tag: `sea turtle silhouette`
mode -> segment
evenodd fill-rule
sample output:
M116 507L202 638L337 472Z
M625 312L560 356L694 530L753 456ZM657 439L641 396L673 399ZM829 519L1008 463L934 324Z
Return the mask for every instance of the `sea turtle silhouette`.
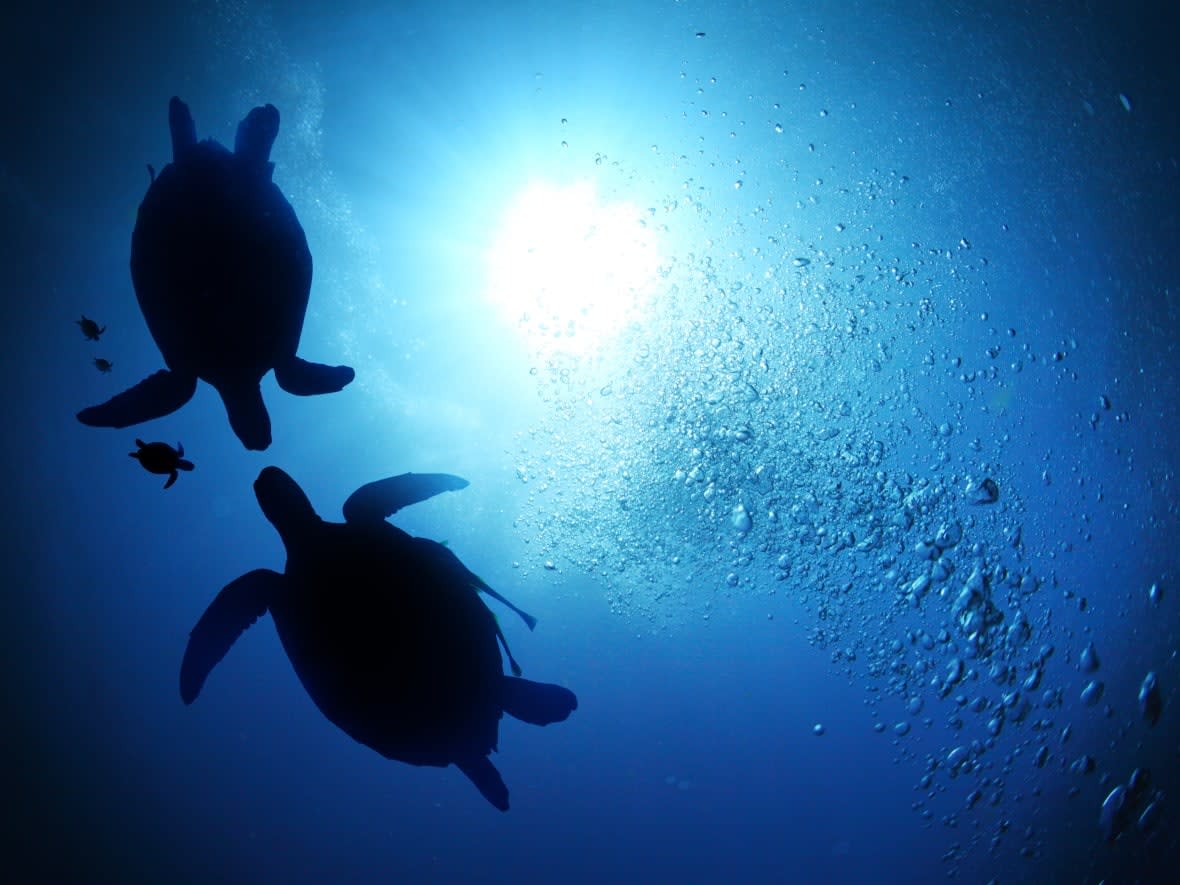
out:
M514 673L520 673L492 613L478 596L479 590L505 602L441 543L412 536L384 521L403 506L468 485L464 479L444 474L403 474L360 487L344 504L345 523L321 520L301 488L282 469L266 467L253 485L261 510L278 531L288 553L285 574L258 568L224 586L193 629L181 665L180 692L185 704L195 700L212 668L223 658L240 634L269 610L283 646L303 686L324 715L354 739L386 757L415 765L457 766L496 809L508 810L508 789L487 755L497 748L499 722L503 713L539 726L563 720L578 706L574 694L566 688L504 674L497 639L503 644ZM513 607L532 627L536 620Z
M200 378L220 393L233 431L248 449L266 449L271 441L270 419L260 393L260 379L272 368L280 388L297 395L314 395L339 391L355 377L352 368L311 363L296 356L310 290L313 262L302 228L290 204L273 181L269 154L278 131L279 113L272 104L254 108L239 125L233 152L211 139L197 141L194 121L187 106L174 96L168 109L174 159L154 178L140 206L131 242L131 272L139 307L167 366L105 403L79 411L78 420L90 426L126 427L171 413L191 399Z
M106 331L106 326L99 327L97 322L82 315L80 319L74 322L79 325L84 336L87 340L96 341L100 340L101 334Z
M163 442L144 443L141 439L136 439L137 451L129 453L131 457L136 458L145 469L152 473L170 476L163 487L167 489L178 479L178 470L191 471L195 468L192 462L183 458L184 452L183 445L178 442L176 449Z

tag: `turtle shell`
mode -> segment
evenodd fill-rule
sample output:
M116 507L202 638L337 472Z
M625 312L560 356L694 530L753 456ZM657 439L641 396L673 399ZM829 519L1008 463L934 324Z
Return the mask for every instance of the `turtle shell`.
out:
M389 524L337 524L319 521L295 543L288 543L287 586L270 607L282 644L306 689L325 716L354 738L387 757L412 764L441 766L487 754L496 747L502 708L499 699L503 671L494 616L470 585L457 579L441 544L411 536Z
M183 453L182 448L174 448L169 444L162 442L145 443L137 439L136 443L138 448L138 452L132 453L149 472L158 473L167 473L175 469Z
M260 377L281 359L295 354L310 292L312 261L305 234L290 204L270 178L272 164L247 161L214 140L195 143L156 175L140 206L132 237L130 268L138 302L151 333L169 368L217 384L222 378Z

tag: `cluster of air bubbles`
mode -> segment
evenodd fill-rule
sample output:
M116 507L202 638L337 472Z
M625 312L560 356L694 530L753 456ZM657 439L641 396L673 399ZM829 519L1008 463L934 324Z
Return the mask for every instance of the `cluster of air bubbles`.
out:
M1066 469L1047 458L1030 475L1026 450L1009 451L1024 427L1020 399L1077 380L1076 340L1040 340L978 308L990 265L981 236L957 230L938 243L893 237L894 210L918 190L908 176L881 169L853 181L826 160L825 134L841 120L819 84L785 80L788 94L773 97L745 131L723 106L724 85L681 74L690 85L682 115L696 154L662 141L644 162L673 165L679 190L651 200L661 234L682 247L670 251L646 321L623 332L596 366L544 365L537 372L552 419L521 443L526 474L551 480L533 485L522 520L538 563L558 556L602 581L613 611L658 633L707 620L717 604L757 604L764 629L776 630L780 603L802 614L807 640L849 678L864 682L872 730L922 765L915 810L932 820L943 792L959 795L963 808L943 821L953 828L960 813L996 816L991 848L1008 838L1009 800L1026 778L1068 777L1071 789L1095 788L1110 759L1081 722L1101 723L1126 701L1098 655L1102 637L1076 645L1061 615L1086 616L1085 596L1058 575L1051 551L1068 551L1060 520L1049 521L1025 501L1066 489ZM1102 828L1115 833L1158 826L1162 796L1142 786L1143 774L1104 806ZM1140 722L1154 725L1164 713L1158 670L1144 677L1138 697ZM754 140L778 158L789 197L742 153ZM1077 415L1080 428L1093 411L1095 426L1116 409L1101 379ZM1152 607L1164 604L1160 587L1146 592ZM802 116L792 102L814 102ZM814 133L795 130L804 117Z
M1150 835L1158 826L1162 816L1163 792L1151 789L1151 773L1147 769L1136 768L1125 783L1120 783L1109 792L1102 804L1099 819L1099 825L1103 837L1107 842L1117 840L1133 827L1142 835Z

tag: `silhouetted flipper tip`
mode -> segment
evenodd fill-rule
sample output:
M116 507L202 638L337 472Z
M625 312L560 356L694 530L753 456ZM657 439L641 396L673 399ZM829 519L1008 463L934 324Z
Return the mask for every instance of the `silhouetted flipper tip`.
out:
M180 695L185 704L191 704L199 694L208 675L223 658L238 637L266 611L273 594L281 592L285 584L283 576L268 569L257 569L239 577L223 588L193 628L183 657L180 674Z
M187 376L162 369L102 404L86 408L78 412L76 416L79 421L87 426L121 428L131 426L170 414L188 402L195 392L197 381L196 376Z
M179 159L183 153L197 144L195 122L188 107L179 97L173 96L169 104L169 123L172 142L174 160Z
M447 474L423 474L407 473L363 485L350 495L342 508L346 523L379 522L408 505L426 500L444 491L461 490L469 485L468 481L460 477Z
M535 682L517 677L504 676L501 681L501 703L505 712L521 721L541 726L565 720L577 707L577 699L572 691L556 684Z
M500 811L507 811L509 807L509 801L508 790L500 774L491 761L485 756L481 756L454 762L456 766L467 776L485 798Z
M274 369L276 381L283 390L294 395L309 396L328 394L338 392L354 380L356 371L348 366L332 366L311 362L298 357L293 357L277 365Z

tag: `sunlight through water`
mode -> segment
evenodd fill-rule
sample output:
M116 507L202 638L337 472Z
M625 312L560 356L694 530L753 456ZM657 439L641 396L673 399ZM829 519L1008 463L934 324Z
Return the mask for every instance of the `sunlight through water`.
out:
M487 254L487 298L501 309L507 321L518 326L532 351L542 355L561 353L578 356L593 356L625 327L641 318L659 267L655 236L641 209L627 201L604 202L592 182L584 181L564 186L535 182L524 189L506 209L494 243Z

